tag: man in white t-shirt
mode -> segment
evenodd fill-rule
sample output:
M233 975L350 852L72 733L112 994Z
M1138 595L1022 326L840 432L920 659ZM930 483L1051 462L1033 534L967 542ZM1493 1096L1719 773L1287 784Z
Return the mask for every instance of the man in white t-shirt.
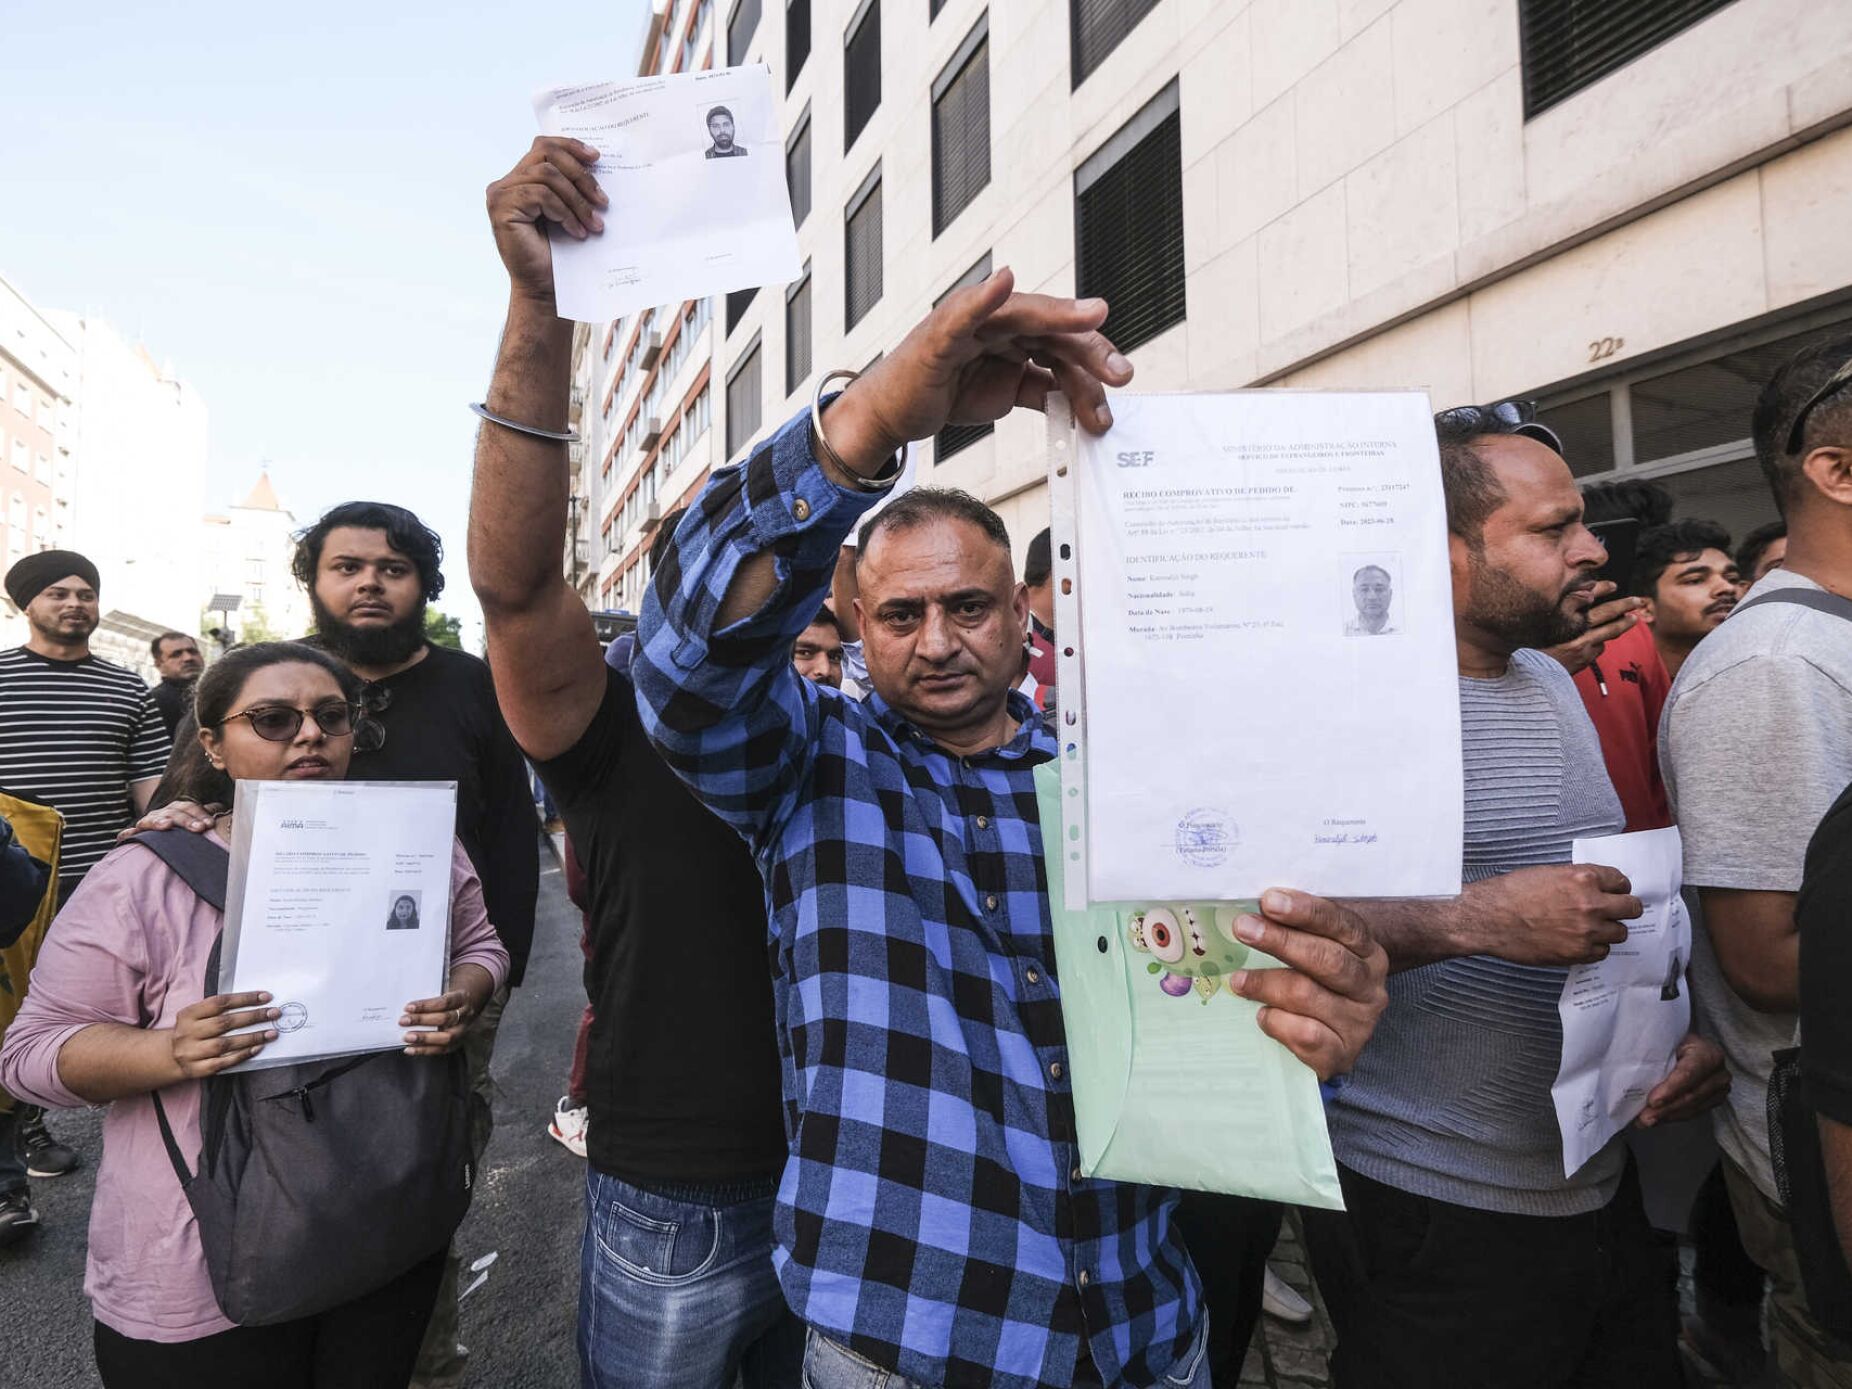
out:
M1727 1053L1733 1082L1728 1104L1715 1111L1726 1180L1746 1249L1772 1279L1771 1338L1780 1370L1796 1383L1852 1386L1852 1351L1827 1339L1809 1317L1770 1158L1766 1104L1772 1051L1794 1044L1799 979L1795 901L1808 840L1827 809L1852 780L1852 529L1852 337L1809 348L1779 370L1762 392L1753 418L1757 453L1790 529L1785 564L1756 583L1730 618L1700 642L1679 672L1662 716L1659 756L1684 843L1684 882L1696 889L1703 911L1691 971L1698 1017ZM1825 1122L1826 1161L1852 1163L1852 1130Z

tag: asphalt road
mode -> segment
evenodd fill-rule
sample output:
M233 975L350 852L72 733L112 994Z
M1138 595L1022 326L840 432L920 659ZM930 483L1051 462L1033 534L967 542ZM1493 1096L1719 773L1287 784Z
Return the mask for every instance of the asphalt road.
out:
M525 981L506 1010L494 1060L496 1129L485 1158L485 1174L458 1240L466 1264L493 1252L487 1280L462 1302L461 1339L470 1352L466 1384L481 1389L568 1389L578 1383L574 1343L579 1235L582 1227L583 1164L545 1135L545 1123L565 1084L576 1023L583 1006L578 914L565 897L563 880L548 851L542 848L542 878L535 944ZM53 1112L51 1129L86 1155L85 1168L59 1180L33 1182L42 1228L23 1244L0 1251L0 1384L33 1389L92 1389L99 1384L91 1351L92 1320L82 1289L87 1224L100 1139L101 1111Z

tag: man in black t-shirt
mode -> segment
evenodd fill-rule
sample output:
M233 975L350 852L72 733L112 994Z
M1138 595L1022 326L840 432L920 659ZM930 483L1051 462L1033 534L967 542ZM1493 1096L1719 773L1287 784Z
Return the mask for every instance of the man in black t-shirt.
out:
M1799 994L1804 1088L1816 1116L1834 1219L1841 1246L1852 1260L1852 1014L1845 1002L1852 985L1852 831L1852 787L1827 812L1809 844L1795 910L1799 939Z
M594 1018L588 1055L587 1222L582 1247L579 1343L583 1385L784 1386L798 1383L803 1331L786 1306L773 1267L772 1198L786 1155L780 1060L767 961L771 942L764 888L745 843L695 800L648 744L628 675L628 640L602 656L590 614L560 570L568 513L567 452L558 445L538 468L506 425L487 423L479 434L470 521L470 575L483 609L498 696L510 727L552 793L590 885L590 952L585 978ZM538 220L532 152L515 174L490 188L490 217L519 301L538 276L545 284L545 328L511 312L485 406L493 414L556 433L567 428L572 325L552 315L548 236ZM512 416L507 399L515 381L544 383L545 404ZM660 524L653 549L665 550L674 517Z
M508 981L471 1024L464 1043L472 1087L482 1100L471 1142L479 1159L492 1131L490 1067L497 1030L510 993L522 980L533 936L539 869L538 826L524 762L499 711L488 666L477 657L430 643L425 636L426 606L443 592L442 543L410 510L384 503L350 502L331 509L299 538L292 570L309 594L316 630L312 640L335 655L366 681L349 777L356 780L451 780L457 782L457 835L480 877L486 912L511 957ZM457 1262L453 1248L413 1383L414 1389L447 1389L461 1380L464 1352L456 1336Z
M195 638L182 633L168 630L151 641L151 652L160 680L150 693L171 739L180 721L191 708L193 689L204 664Z

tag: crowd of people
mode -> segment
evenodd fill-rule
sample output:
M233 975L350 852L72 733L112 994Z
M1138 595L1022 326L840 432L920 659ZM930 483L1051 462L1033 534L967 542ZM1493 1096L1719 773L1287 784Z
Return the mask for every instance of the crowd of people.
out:
M423 616L445 586L439 538L401 506L338 505L300 536L294 572L312 599L314 632L202 659L196 639L170 631L152 642L156 688L89 651L99 618L97 567L69 550L28 556L4 580L32 635L0 668L0 1242L21 1242L37 1222L29 1184L99 1161L86 1280L106 1386L270 1382L345 1389L462 1383L452 1215L356 1161L340 1204L427 1205L440 1233L366 1261L331 1235L312 1301L272 1316L229 1316L227 1253L183 1180L280 1020L271 995L216 991L224 867L242 779L452 780L459 785L446 992L405 1005L405 1050L344 1072L352 1104L405 1087L451 1117L472 1165L490 1139L490 1056L533 942L539 849L530 767L564 824L568 889L583 913L586 996L569 1083L547 1127L586 1163L577 1346L585 1386L1235 1385L1262 1305L1288 1311L1265 1266L1285 1212L1265 1201L1096 1180L1081 1169L1033 769L1055 757L1056 642L1049 533L1031 540L1019 574L1000 518L970 495L930 486L894 493L908 441L1065 394L1081 427L1102 434L1133 367L1100 332L1106 305L1016 292L1007 270L951 295L842 392L822 396L658 525L637 630L606 644L557 564L567 526L571 325L554 313L548 227L595 236L605 204L579 142L545 137L489 192L488 213L512 293L474 458L467 566L485 621L488 662L429 643ZM1444 901L1328 900L1280 884L1235 929L1281 966L1234 976L1263 1030L1320 1076L1347 1209L1302 1216L1343 1386L1679 1386L1684 1347L1745 1384L1852 1385L1852 1327L1821 1303L1804 1220L1828 1223L1852 1245L1852 1032L1837 996L1852 968L1852 598L1852 339L1806 349L1766 383L1750 426L1783 522L1733 539L1648 483L1578 488L1559 437L1520 403L1446 408L1434 420L1448 521L1466 788L1461 895ZM1634 1127L1566 1176L1553 1101L1565 969L1606 956L1643 908L1622 872L1572 861L1573 840L1677 825L1695 926L1693 1020ZM1804 1209L1771 1142L1771 1084L1797 1036L1828 1202ZM107 1104L101 1155L60 1143L41 1107ZM1389 575L1358 571L1358 629L1383 629ZM1679 1243L1692 1249L1696 1310L1680 1324ZM400 1146L436 1143L420 1124L380 1113ZM265 1284L261 1241L239 1287Z

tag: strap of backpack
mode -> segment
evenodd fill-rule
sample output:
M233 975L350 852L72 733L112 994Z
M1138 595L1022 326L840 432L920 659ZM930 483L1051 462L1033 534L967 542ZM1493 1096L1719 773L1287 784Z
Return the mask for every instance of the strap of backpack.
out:
M186 830L172 829L146 832L128 840L156 854L203 901L222 912L228 887L229 853L203 836ZM158 1125L171 1164L184 1189L195 1179L176 1140L159 1091L151 1093ZM207 994L215 993L222 935L213 944L207 968L205 986Z
M144 832L126 841L152 851L203 900L220 912L224 911L229 869L229 852L203 835L179 828Z
M1804 607L1852 622L1852 599L1824 590L1793 588L1781 588L1757 596L1737 606L1732 615L1766 604L1783 603Z

